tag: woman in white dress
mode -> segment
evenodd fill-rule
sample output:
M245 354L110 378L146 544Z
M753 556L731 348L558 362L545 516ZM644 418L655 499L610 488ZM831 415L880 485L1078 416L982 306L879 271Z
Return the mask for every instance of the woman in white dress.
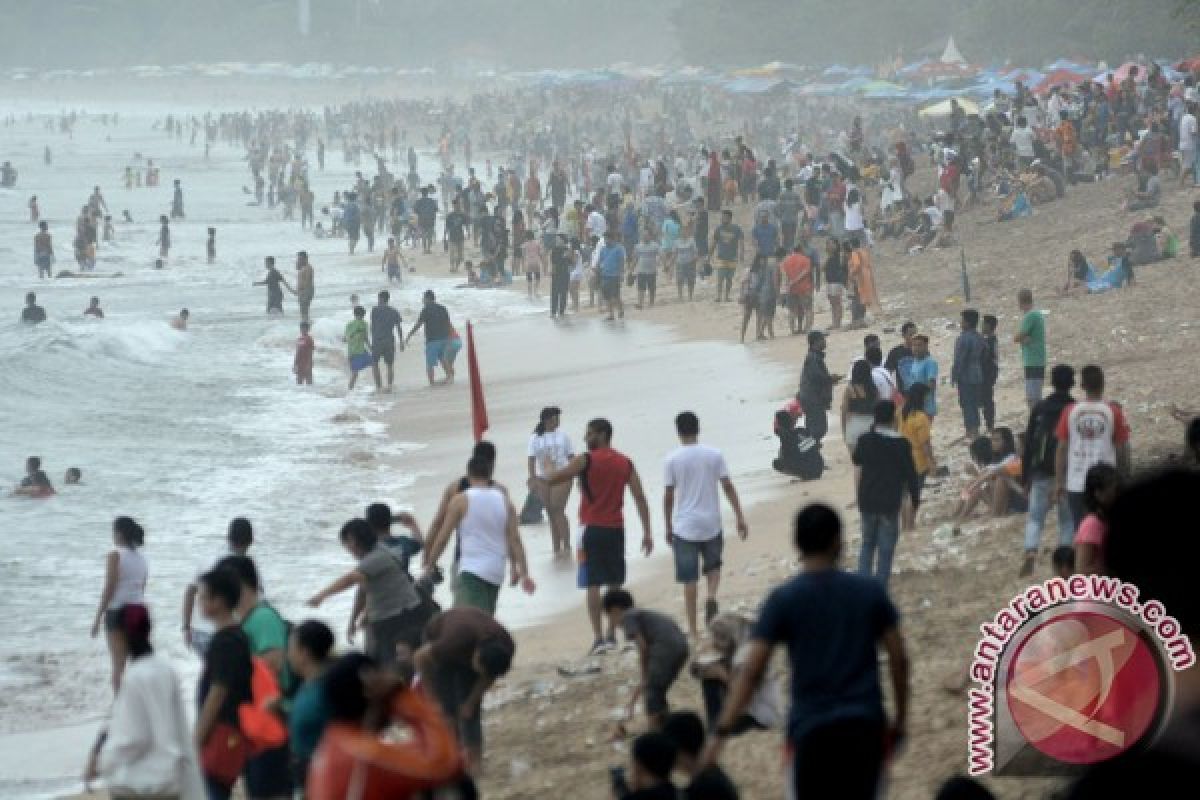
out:
M121 516L113 521L113 538L115 549L107 555L105 580L91 632L93 638L97 637L103 624L112 663L112 684L114 693L119 689L127 657L125 637L120 635L118 613L123 606L143 603L148 571L147 563L139 550L144 541L144 532L141 526L129 517Z
M553 551L556 558L568 558L572 551L569 524L565 511L571 489L571 482L550 486L538 480L567 465L574 453L570 440L561 429L561 410L556 407L546 407L540 412L539 421L529 442L528 453L529 488L538 495L546 509L550 521Z

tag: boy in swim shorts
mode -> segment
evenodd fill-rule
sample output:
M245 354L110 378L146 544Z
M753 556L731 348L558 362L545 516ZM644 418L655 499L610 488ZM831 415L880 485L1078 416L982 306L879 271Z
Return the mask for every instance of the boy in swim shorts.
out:
M347 323L343 337L347 344L347 355L351 374L348 389L354 389L359 371L372 367L372 357L368 347L369 330L365 320L366 312L362 306L355 306L353 311L355 319Z

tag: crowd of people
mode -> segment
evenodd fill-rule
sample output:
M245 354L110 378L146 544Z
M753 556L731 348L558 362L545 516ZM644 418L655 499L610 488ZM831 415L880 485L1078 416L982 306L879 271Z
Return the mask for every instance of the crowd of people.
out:
M737 797L718 760L728 738L783 727L791 754L789 782L798 797L874 797L887 760L906 738L910 663L888 587L901 532L916 526L927 486L955 460L932 446L949 381L961 415L961 438L970 459L952 518L961 525L978 513L1026 515L1020 574L1037 571L1050 506L1058 519L1054 569L1121 575L1160 595L1187 629L1196 625L1194 603L1181 586L1182 567L1148 562L1135 511L1147 502L1162 516L1195 486L1194 472L1134 480L1128 421L1120 405L1107 398L1101 366L1074 367L1050 356L1045 320L1028 288L1016 292L1019 326L1002 334L998 317L965 307L948 366L930 353L930 332L909 321L887 353L874 333L842 378L824 363L829 330L867 328L882 312L873 261L889 236L908 254L957 242L955 225L992 185L1008 221L1062 198L1067 188L1128 167L1139 181L1125 206L1132 212L1158 207L1164 170L1197 175L1194 81L1173 87L1132 75L1125 81L1058 88L1039 98L1020 83L1012 99L1000 92L986 115L966 115L955 103L947 131L922 130L903 107L869 113L836 101L800 105L795 116L752 114L737 132L694 132L686 109L746 113L753 108L684 89L661 93L650 116L596 114L587 89L477 97L438 109L446 121L425 146L437 149L443 172L429 184L403 122L425 103L365 102L314 112L261 112L163 120L166 134L245 148L254 187L245 193L318 236L345 238L349 255L387 233L380 271L400 283L408 267L404 249L432 256L439 226L450 272L465 271L467 287L497 287L524 278L529 299L540 301L544 274L554 318L588 305L614 321L624 317L623 289L635 287L639 311L660 303L658 277L675 284L677 301L694 301L698 283L715 302L742 305L741 337L774 338L777 305L788 310L788 332L808 337L796 401L776 416L780 471L811 478L835 406L853 477L862 538L854 571L839 567L846 536L838 513L818 503L799 510L792 531L803 569L767 595L755 618L721 611L718 595L725 555L722 495L744 540L750 529L721 451L699 442L700 420L688 411L674 419L680 446L664 460L663 519L684 617L640 606L626 586L625 492L634 499L645 556L655 549L649 503L633 459L613 447L613 424L601 417L588 422L584 452L576 453L553 406L543 410L527 450L528 487L548 510L555 556L576 557L591 635L590 658L618 650L617 632L638 651L638 682L614 736L627 736L640 700L647 731L631 741L629 769L611 775L616 798L676 798L673 775L683 775L688 798ZM494 615L504 583L536 592L510 493L495 481L496 449L480 441L424 530L415 517L376 503L338 531L353 567L313 592L308 605L354 590L343 648L328 625L311 618L293 625L271 605L251 549L255 536L248 520L233 520L223 554L184 590L183 633L203 663L194 725L184 711L176 669L152 649L142 528L130 517L117 517L92 634L106 633L116 703L86 770L121 793L226 798L240 779L249 797L344 797L355 780L386 797L447 788L469 797L484 760L482 713L484 695L512 668L517 644ZM461 339L432 289L407 334L386 290L369 311L354 298L344 333L350 390L368 368L378 390L392 390L396 352L422 330L428 383L452 382ZM1134 225L1100 274L1078 250L1070 253L1065 291L1132 287L1134 266L1180 255L1180 241L1160 215ZM313 383L315 269L301 249L294 288L266 258L267 313L282 313L285 289L297 297L301 320L293 366L297 384ZM328 142L338 142L348 164L374 158L376 168L319 206L309 184L309 150L324 170ZM113 224L98 186L77 220L75 257L86 273ZM1025 420L1015 431L997 398L1005 340L1019 349ZM704 711L672 710L668 696L686 668L701 682ZM55 257L52 236L31 202L38 277L50 277ZM159 266L171 257L171 220L184 217L183 187L176 179L170 214L160 220ZM791 709L786 713L769 665L776 646L788 650ZM921 152L937 168L938 190L922 200L909 184ZM445 553L452 552L453 608L441 609L433 598ZM37 458L30 458L22 495L54 491ZM574 533L564 511L574 483L581 487L579 526ZM21 320L34 325L47 317L30 292ZM815 325L816 293L825 291L831 327ZM885 711L878 650L885 652L892 711ZM480 170L474 148L512 156ZM1199 203L1188 233L1191 255L1200 253ZM395 723L413 732L401 741L383 735ZM205 254L216 258L216 230L209 227ZM98 297L84 313L103 318ZM171 323L186 327L186 308Z

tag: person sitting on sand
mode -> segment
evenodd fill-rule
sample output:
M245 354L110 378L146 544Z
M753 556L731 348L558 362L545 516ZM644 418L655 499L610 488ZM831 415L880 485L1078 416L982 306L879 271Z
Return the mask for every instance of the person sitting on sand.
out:
M699 654L690 666L690 673L701 682L707 724L712 727L719 718L730 689L741 670L754 620L739 614L727 612L716 615L709 624L711 648ZM731 731L732 737L754 730L766 730L781 727L783 720L783 703L778 684L769 678L760 685L746 710L737 719Z
M1163 216L1156 216L1152 219L1157 247L1160 259L1168 259L1177 257L1180 253L1181 245L1180 237L1169 227Z
M997 220L1002 222L1032 216L1033 210L1024 186L1018 186L1008 199L1002 202L998 210Z
M1113 253L1108 259L1108 269L1094 280L1088 282L1087 289L1089 293L1101 293L1106 291L1125 287L1132 288L1134 284L1134 272L1132 264L1127 254L1127 249L1124 242L1113 243Z
M982 501L990 505L992 517L1004 516L1010 513L1023 512L1027 509L1027 500L1022 483L1021 457L1016 453L1016 444L1011 428L999 427L992 432L991 437L979 437L969 446L974 463L967 468L972 478L962 492L954 516L956 522L961 522L971 517L978 504Z
M41 458L32 455L26 462L26 475L21 481L17 488L13 489L13 494L35 497L42 497L51 495L55 493L49 478L41 468Z
M1080 250L1072 250L1068 258L1066 282L1061 290L1064 294L1074 288L1086 287L1092 281L1097 280L1098 274Z
M1147 166L1145 177L1139 175L1138 189L1128 193L1122 208L1127 211L1135 211L1158 207L1162 192L1161 185L1156 164L1150 162Z

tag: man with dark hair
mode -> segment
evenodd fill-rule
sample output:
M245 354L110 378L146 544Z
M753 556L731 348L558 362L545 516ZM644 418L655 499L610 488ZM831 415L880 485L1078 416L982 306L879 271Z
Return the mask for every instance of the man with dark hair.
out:
M920 503L920 478L916 471L910 443L896 430L895 405L889 400L880 400L874 409L874 423L871 429L859 437L852 460L861 470L857 494L857 504L861 515L862 539L858 565L859 575L875 576L886 588L899 535L899 516L905 488L909 493L914 514Z
M509 671L515 651L515 644L509 632L489 614L476 608L449 609L437 615L426 626L424 635L425 643L416 653L414 660L416 668L423 681L428 681L444 711L447 721L456 732L467 752L469 772L477 773L483 757L482 702L484 695L494 682Z
M37 304L36 294L33 292L28 292L25 297L25 307L22 311L20 319L22 323L30 325L35 325L45 321L47 317L45 310Z
M718 613L717 592L719 586L724 541L718 493L719 485L735 514L738 536L744 540L748 535L748 528L725 460L720 450L698 443L699 421L693 412L682 412L676 418L676 428L681 445L666 458L664 474L664 517L666 521L666 543L674 552L676 581L684 586L685 605L689 634L698 638L697 617L697 583L701 571L705 577L707 589L705 611L706 625Z
M1046 369L1046 354L1045 321L1042 312L1034 308L1034 300L1032 290L1023 287L1018 293L1018 306L1023 315L1017 332L1014 337L1014 342L1020 346L1025 385L1025 398L1031 411L1040 400Z
M449 542L453 531L458 530L457 562L459 566L457 580L454 587L455 607L471 606L494 614L507 563L511 562L512 585L520 584L527 593L533 594L535 585L529 574L525 551L519 532L517 513L506 491L492 485L491 478L494 464L483 457L473 456L467 463L468 488L451 498L439 529L433 533L425 555L426 570L432 572Z
M676 767L688 776L689 783L682 791L682 800L738 800L739 795L736 788L726 773L718 765L700 766L706 737L704 724L699 715L691 711L668 713L660 733L673 742L677 750Z
M1196 498L1200 496L1200 471L1175 469L1139 480L1122 490L1106 518L1105 560L1109 574L1140 589L1139 602L1158 601L1166 611L1161 620L1172 619L1178 623L1178 632L1193 643L1200 640L1200 594L1196 590L1195 566L1200 558L1200 539L1192 535L1181 535L1181 524L1194 518ZM1200 673L1194 666L1174 672L1174 703L1163 731L1148 748L1134 747L1116 758L1094 765L1068 792L1069 799L1127 797L1146 794L1148 787L1182 787L1194 785L1200 766ZM1176 648L1173 657L1184 652Z
M979 312L973 309L966 309L961 314L962 333L956 338L951 376L951 384L957 387L967 441L972 441L978 436L980 424L980 410L984 377L984 363L986 355L986 343L978 331Z
M451 343L451 320L445 307L437 302L435 294L432 290L426 290L423 295L423 308L408 335L403 341L407 343L419 329L424 328L425 334L425 358L427 375L430 386L434 386L434 370L440 363L445 373L445 383L453 382L454 374L453 363L456 353Z
M648 506L638 472L628 457L611 447L612 427L607 419L597 418L589 421L585 435L586 452L576 456L564 467L551 473L541 480L551 486L579 477L581 486L580 521L583 526L582 543L588 611L594 639L590 654L601 654L615 647L615 633L610 623L606 637L602 635L600 587L617 588L624 584L626 578L625 547L624 494L627 486L633 496L642 527L642 552L648 557L654 548Z
M981 385L980 406L985 427L989 433L995 429L995 385L998 379L999 371L998 339L996 335L998 324L998 318L991 314L982 316L982 335L985 345L983 363L983 381Z
M387 371L387 379L384 391L389 392L393 391L396 336L401 336L401 351L404 347L401 315L397 310L389 305L390 295L387 289L379 292L376 305L370 310L370 340L369 349L373 358L372 369L376 387L382 386L379 364L381 360L385 363Z
M616 793L617 800L678 800L677 788L671 783L671 774L676 762L676 748L669 738L659 733L650 732L639 736L633 741L630 754L631 770L629 786Z
M618 725L617 734L624 734L624 723L632 719L639 698L644 700L646 716L652 730L660 729L668 711L668 693L686 663L689 651L686 636L671 617L655 611L636 608L631 594L623 589L608 589L602 600L603 610L608 617L612 628L621 627L627 640L635 643L639 656L640 680L630 699L623 722Z
M736 679L704 759L704 765L714 764L723 744L763 680L775 645L787 645L792 674L792 705L787 738L793 750L792 787L796 797L869 799L876 797L887 743L896 746L904 736L909 698L908 662L895 608L879 581L842 571L837 565L842 547L841 523L835 511L819 503L802 508L795 519L795 539L802 561L802 572L769 594L753 630L742 672ZM879 682L877 645L885 648L892 680L895 716L888 725Z
M251 700L252 663L250 642L234 616L240 602L241 584L237 575L229 570L219 568L202 574L197 581L199 602L202 615L212 624L214 632L204 658L204 667L199 680L197 691L199 706L194 733L195 748L201 753L219 724L239 729L238 707ZM232 787L207 774L204 779L210 800L226 800L232 795Z
M1074 518L1068 505L1062 498L1056 501L1053 490L1056 471L1057 439L1055 434L1062 412L1075 401L1069 392L1074 385L1074 369L1068 365L1058 364L1051 371L1052 394L1033 405L1024 439L1024 447L1021 464L1029 502L1025 528L1024 557L1019 576L1026 577L1032 574L1041 540L1044 523L1052 502L1057 506L1058 532L1058 547L1071 546L1075 527Z
M1088 470L1099 462L1116 466L1123 475L1130 475L1130 454L1129 447L1130 429L1120 404L1104 399L1105 378L1102 369L1095 365L1087 365L1081 371L1081 383L1086 399L1068 405L1061 414L1055 433L1058 443L1055 457L1056 499L1061 502L1065 495L1069 504L1073 521L1072 535L1085 516L1084 487Z
M917 333L917 325L911 321L907 321L901 327L902 342L890 349L884 362L884 368L891 374L896 385L901 392L907 392L912 379L908 375L913 355L913 339Z
M814 330L808 333L808 351L802 369L799 388L796 397L802 408L805 419L805 427L809 436L819 444L828 431L827 413L831 407L833 396L833 387L839 378L830 373L825 362L826 338L823 332Z
M199 575L185 590L182 613L182 630L186 644L203 659L213 634L203 615L193 623L194 609L199 587ZM246 517L235 517L230 521L227 531L227 551L224 557L230 555L246 556L254 541L252 523ZM259 575L259 597L265 596L265 588Z

